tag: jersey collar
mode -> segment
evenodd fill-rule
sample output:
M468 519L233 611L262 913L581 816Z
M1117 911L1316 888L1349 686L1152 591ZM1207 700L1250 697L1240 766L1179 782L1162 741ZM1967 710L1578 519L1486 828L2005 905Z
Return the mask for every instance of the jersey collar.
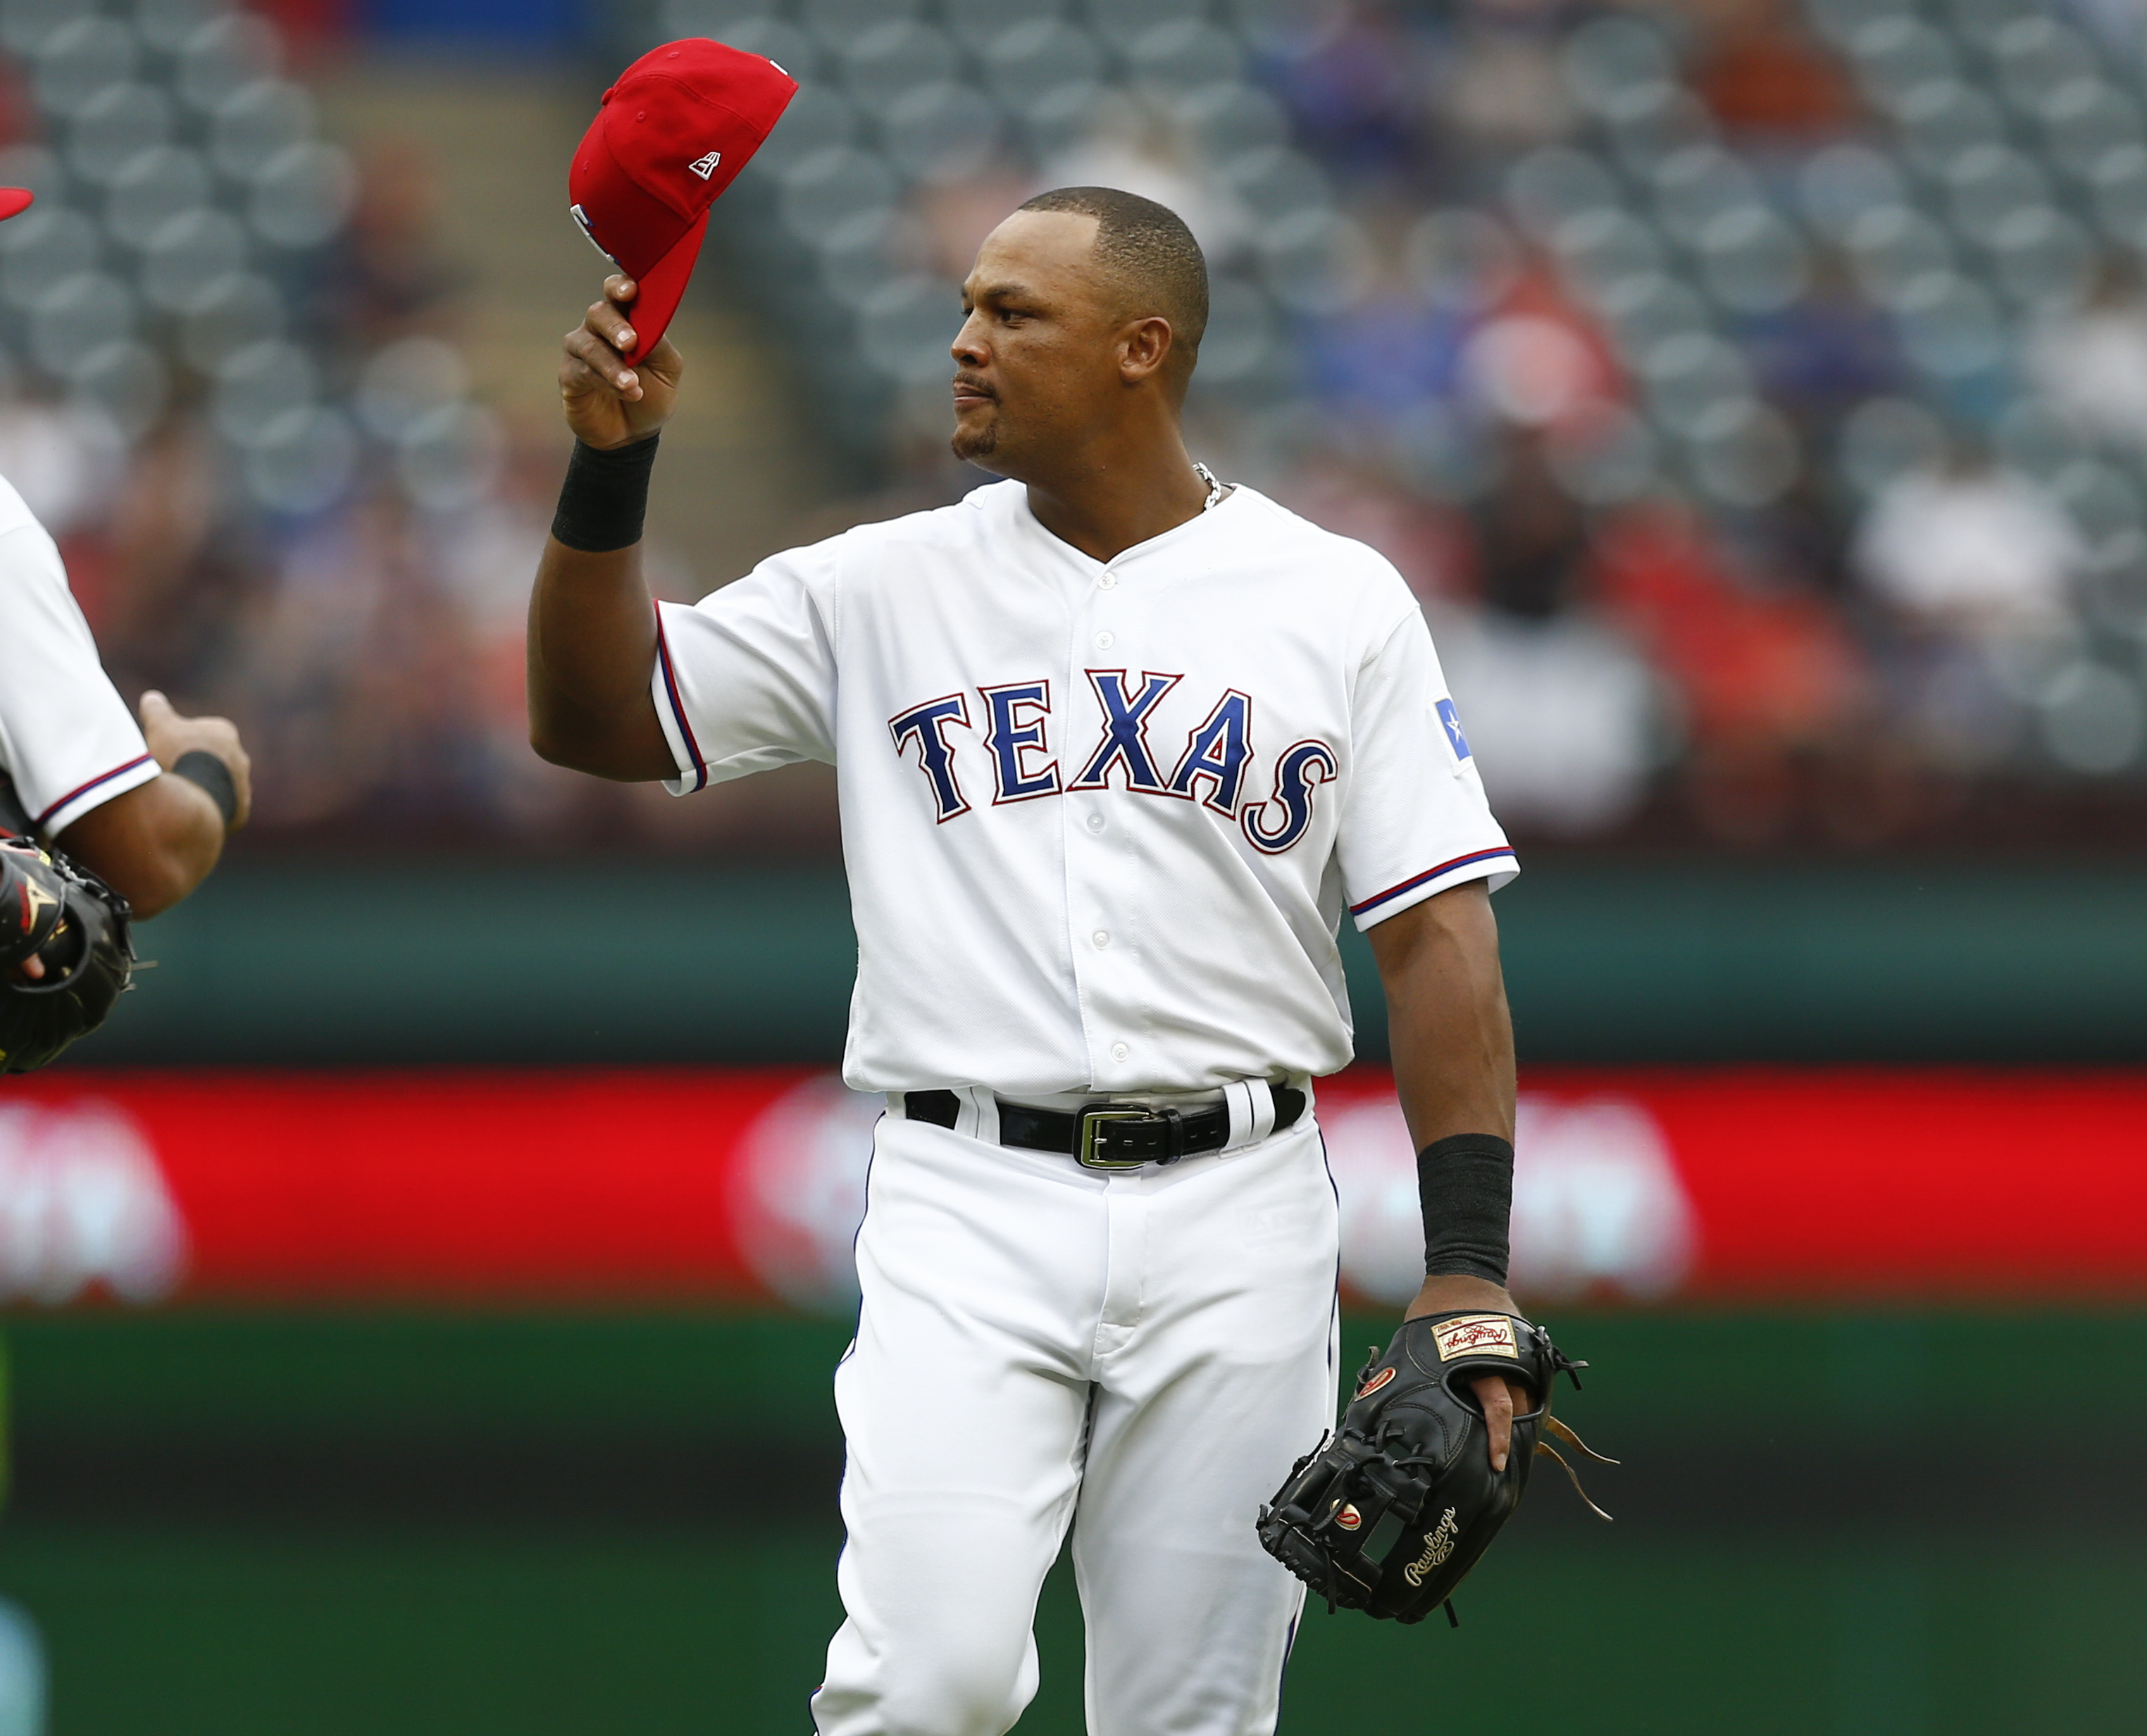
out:
M1100 562L1069 543L1043 525L1030 509L1027 485L1010 481L995 486L1010 491L1013 518L1027 534L1062 556L1085 574L1123 570L1136 562L1236 523L1241 499L1252 491L1235 484L1222 501L1164 532L1122 551L1109 562Z

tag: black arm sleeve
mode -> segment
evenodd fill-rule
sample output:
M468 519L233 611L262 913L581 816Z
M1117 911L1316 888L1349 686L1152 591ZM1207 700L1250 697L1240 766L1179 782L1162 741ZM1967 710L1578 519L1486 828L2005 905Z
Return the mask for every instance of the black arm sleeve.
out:
M585 553L608 553L628 548L642 540L651 474L661 434L618 448L598 449L577 441L563 486L551 533L560 543Z
M1419 1191L1425 1231L1427 1275L1476 1275L1503 1286L1507 1282L1514 1152L1510 1142L1494 1135L1467 1133L1444 1138L1424 1148L1418 1155Z

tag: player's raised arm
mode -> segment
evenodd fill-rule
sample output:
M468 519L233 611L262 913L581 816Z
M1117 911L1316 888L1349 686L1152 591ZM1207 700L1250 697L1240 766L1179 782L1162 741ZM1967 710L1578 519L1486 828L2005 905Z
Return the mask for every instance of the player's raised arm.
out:
M650 688L657 653L656 614L642 572L640 546L648 485L660 432L674 404L683 360L667 337L634 366L625 359L636 348L630 312L638 286L618 273L606 280L603 297L565 338L558 379L565 418L577 441L551 535L539 560L527 634L530 743L543 758L587 773L624 781L648 781L673 776L677 768L656 714Z

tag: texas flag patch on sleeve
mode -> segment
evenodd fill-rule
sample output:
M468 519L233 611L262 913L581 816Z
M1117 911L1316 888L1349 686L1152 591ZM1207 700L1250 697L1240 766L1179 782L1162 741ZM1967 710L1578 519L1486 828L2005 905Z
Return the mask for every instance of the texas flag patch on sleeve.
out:
M1450 698L1441 698L1436 702L1436 708L1457 760L1464 761L1471 758L1471 751L1454 703Z

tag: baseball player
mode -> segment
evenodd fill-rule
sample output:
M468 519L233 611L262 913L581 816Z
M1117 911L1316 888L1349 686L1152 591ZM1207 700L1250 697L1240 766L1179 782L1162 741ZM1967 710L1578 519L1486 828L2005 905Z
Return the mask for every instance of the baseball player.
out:
M223 718L182 717L160 692L144 693L137 723L103 669L92 635L73 597L58 548L11 484L0 478L0 833L42 838L86 866L129 902L137 917L149 918L187 896L214 867L228 833L244 823L250 803L249 763L234 726ZM28 192L0 188L0 219L17 214L32 202ZM46 967L34 953L10 968L19 979L42 981Z
M1344 913L1369 933L1387 992L1396 1076L1424 1177L1430 1273L1409 1313L1514 1309L1504 1286L1514 1067L1488 892L1514 874L1414 598L1387 561L1191 461L1179 415L1208 312L1205 263L1185 225L1161 205L1109 188L1069 188L1032 198L983 244L952 346L953 451L1001 480L951 504L780 554L692 607L651 604L637 552L649 475L683 368L676 347L635 328L636 283L618 275L566 342L560 388L577 447L533 597L528 656L532 742L543 758L605 778L662 781L675 794L796 760L834 764L860 957L843 1073L854 1089L885 1093L858 1250L861 1316L834 1383L848 1443L839 1587L847 1613L813 1707L821 1736L994 1736L1012 1726L1038 1685L1032 1621L1039 1585L1069 1532L1088 1631L1088 1718L1097 1736L1246 1736L1270 1730L1303 1589L1255 1538L1259 1508L1334 1417L1337 1211L1313 1108L1312 1081L1351 1060L1350 1020L1335 932ZM1519 1383L1478 1380L1494 1466L1504 1467Z

